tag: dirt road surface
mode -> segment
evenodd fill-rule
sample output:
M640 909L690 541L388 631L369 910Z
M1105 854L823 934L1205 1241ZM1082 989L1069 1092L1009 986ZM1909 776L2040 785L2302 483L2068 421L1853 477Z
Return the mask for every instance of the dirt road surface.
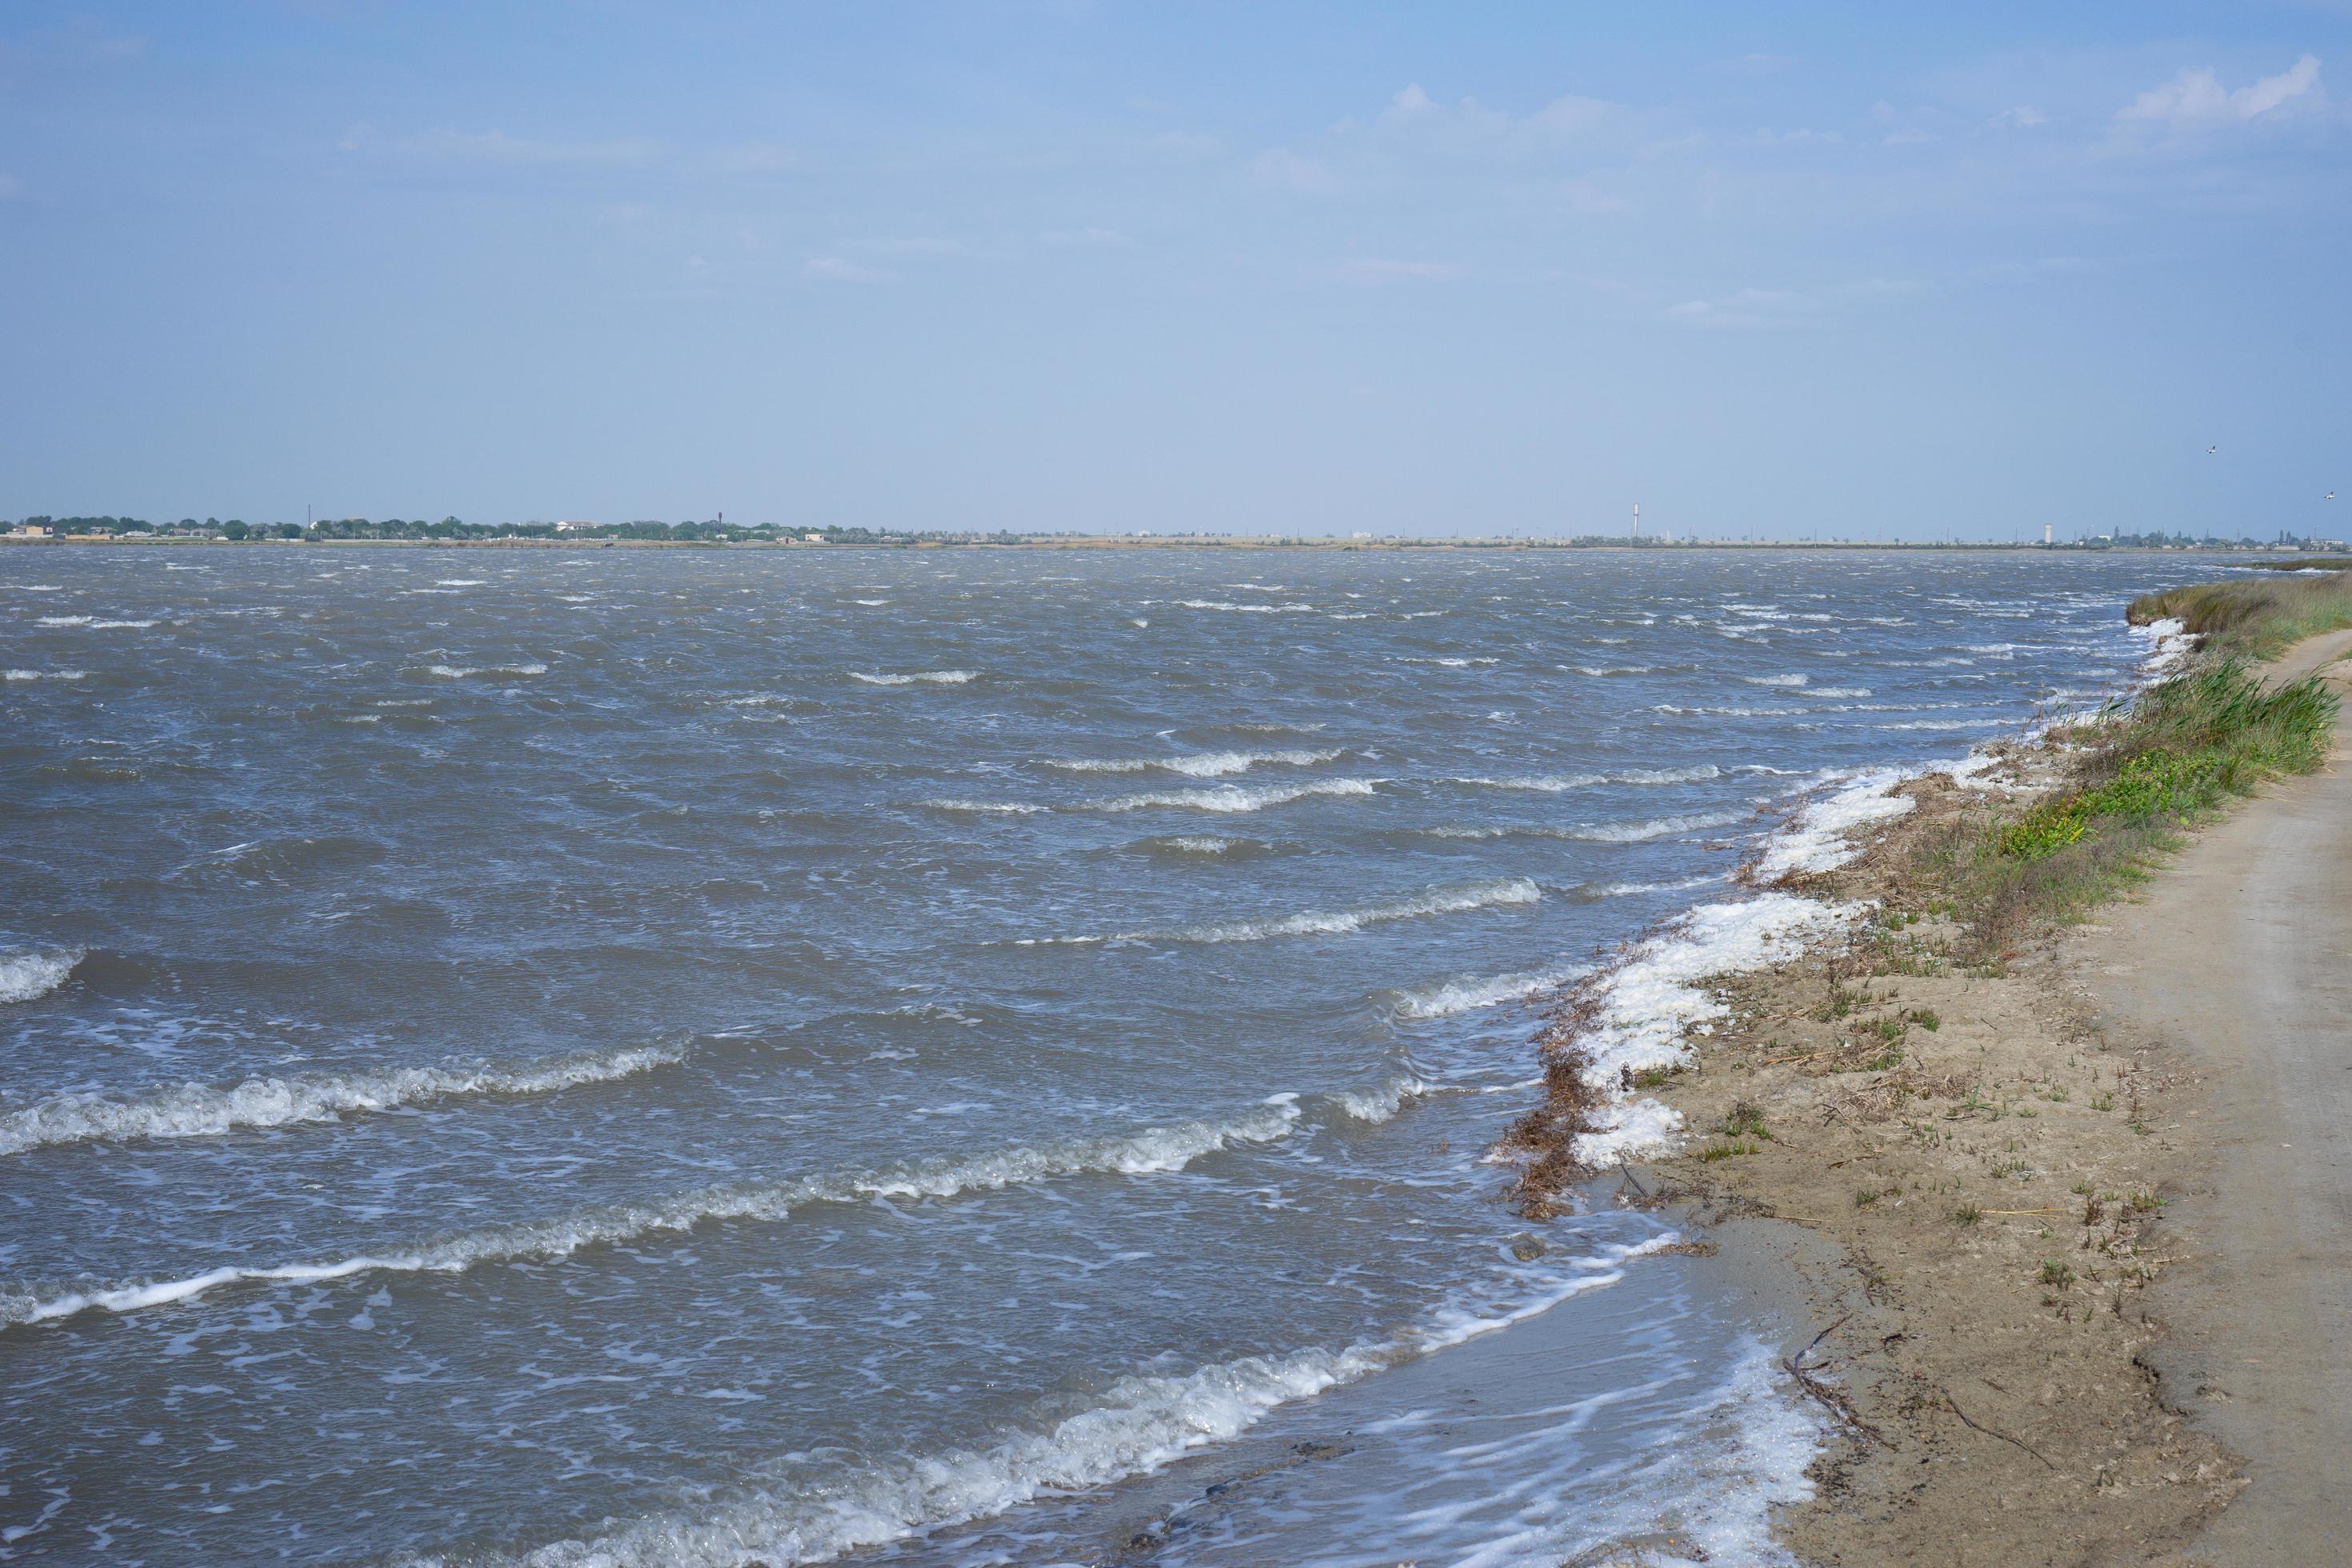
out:
M2168 1401L2247 1460L2251 1484L2192 1549L2191 1559L2228 1565L2352 1563L2352 738L2340 729L2333 760L2318 775L2287 781L2200 836L2151 881L2138 910L2084 942L2084 974L2119 1026L2161 1041L2201 1084L2185 1129L2214 1152L2168 1205L2160 1235L2166 1252L2182 1256L2151 1294L2151 1310L2170 1333L2150 1355ZM2301 643L2271 673L2274 681L2320 670L2338 694L2352 697L2352 665L2329 665L2352 651L2352 631Z

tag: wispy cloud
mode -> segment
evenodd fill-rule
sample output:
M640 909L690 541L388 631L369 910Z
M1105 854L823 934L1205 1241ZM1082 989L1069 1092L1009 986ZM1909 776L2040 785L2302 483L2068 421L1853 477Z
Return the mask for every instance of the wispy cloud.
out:
M2225 89L2211 68L2181 70L2172 80L2144 92L2116 114L2118 121L2158 123L2180 131L2252 121L2274 113L2299 100L2315 103L2322 100L2320 59L2306 52L2286 70L2232 91Z
M1089 248L1123 248L1135 247L1139 242L1127 235L1108 228L1089 226L1076 229L1061 229L1046 231L1039 237L1043 243L1055 247Z
M1338 183L1328 167L1321 162L1286 149L1277 148L1263 153L1253 162L1252 172L1261 182L1298 191L1322 192L1335 189Z
M1334 270L1339 280L1364 285L1446 281L1463 277L1467 269L1458 262L1367 258L1354 258L1341 261Z
M896 281L895 274L864 266L837 256L825 256L809 258L803 269L807 277L823 281L855 284L879 284Z
M583 166L640 166L652 163L661 152L656 143L637 139L581 141L517 136L499 129L477 132L438 128L393 142L394 151L408 156L452 163L518 167ZM347 134L338 144L345 152L362 152L378 143L374 134L363 127Z
M1822 326L1853 305L1916 294L1927 287L1921 282L1906 279L1867 279L1843 284L1801 289L1744 289L1725 296L1687 300L1666 310L1666 318L1676 324L1703 330L1749 331L1791 330Z

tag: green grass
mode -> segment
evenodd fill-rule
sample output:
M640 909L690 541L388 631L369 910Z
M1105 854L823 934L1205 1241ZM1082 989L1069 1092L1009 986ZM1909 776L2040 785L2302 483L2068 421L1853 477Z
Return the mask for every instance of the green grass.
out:
M2141 596L2128 606L2127 618L2136 626L2177 617L2189 632L2206 637L2210 652L2255 659L2270 658L2297 639L2352 626L2352 570L2281 577L2257 577L2183 587Z
M2225 655L2150 688L2132 706L2112 710L2075 737L2084 746L2068 785L2024 812L1992 825L1959 824L1922 848L1920 870L1929 881L1940 880L1970 930L1973 962L1997 963L2024 931L2046 921L2072 919L2141 879L2152 857L2173 841L2178 830L2273 777L2316 770L2328 754L2336 711L2336 697L2312 678L2265 690L2257 673L2241 658Z

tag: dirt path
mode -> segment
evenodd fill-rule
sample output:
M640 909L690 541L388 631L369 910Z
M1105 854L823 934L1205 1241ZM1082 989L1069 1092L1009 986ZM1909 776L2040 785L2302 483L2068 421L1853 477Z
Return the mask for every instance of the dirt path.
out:
M2150 1310L2170 1331L2145 1358L2158 1370L2168 1400L2247 1461L2251 1485L2192 1547L2194 1560L2230 1564L2352 1563L2352 725L2322 774L2287 782L2202 833L2153 879L2140 903L2082 942L2080 972L2122 1030L2157 1037L2201 1084L2180 1099L2189 1144L2211 1150L2155 1232L2163 1252L2182 1257L2151 1293ZM2294 679L2352 652L2352 632L2299 644L2278 666L2273 679ZM2352 667L2338 666L2326 679L2352 699Z

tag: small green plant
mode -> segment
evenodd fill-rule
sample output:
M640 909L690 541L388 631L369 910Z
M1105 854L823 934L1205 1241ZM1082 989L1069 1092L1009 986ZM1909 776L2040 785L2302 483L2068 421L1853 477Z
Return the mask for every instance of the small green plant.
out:
M2156 1193L2145 1190L2133 1193L2126 1202L2126 1211L2134 1215L2155 1212L2164 1205L2165 1200Z
M1720 1125L1721 1133L1729 1138L1759 1138L1769 1140L1772 1136L1766 1126L1760 1108L1752 1101L1743 1099L1735 1101Z
M2062 1260L2054 1258L2043 1260L2041 1268L2040 1278L2042 1282L2055 1289L2065 1289L2075 1281L2076 1277L2073 1269Z
M1939 1031L1941 1022L1939 1015L1932 1008L1918 1008L1911 1011L1908 1016L1909 1020L1930 1033Z
M1653 1090L1663 1087L1671 1081L1678 1069L1665 1067L1653 1067L1641 1069L1633 1075L1633 1084L1635 1089L1644 1090Z
M2115 1102L2111 1094L2102 1092L2095 1096L2088 1103L2091 1110L2101 1111L2107 1111L2114 1110Z
M1875 1204L1884 1194L1880 1189L1873 1188L1863 1188L1856 1191L1854 1194L1854 1206L1859 1209L1868 1207Z
M1749 1155L1757 1153L1757 1145L1743 1140L1727 1142L1712 1142L1701 1150L1699 1157L1703 1163L1713 1163L1727 1159Z
M1954 1209L1950 1215L1954 1222L1964 1226L1977 1226L1982 1218L1982 1212L1978 1205L1968 1204Z

